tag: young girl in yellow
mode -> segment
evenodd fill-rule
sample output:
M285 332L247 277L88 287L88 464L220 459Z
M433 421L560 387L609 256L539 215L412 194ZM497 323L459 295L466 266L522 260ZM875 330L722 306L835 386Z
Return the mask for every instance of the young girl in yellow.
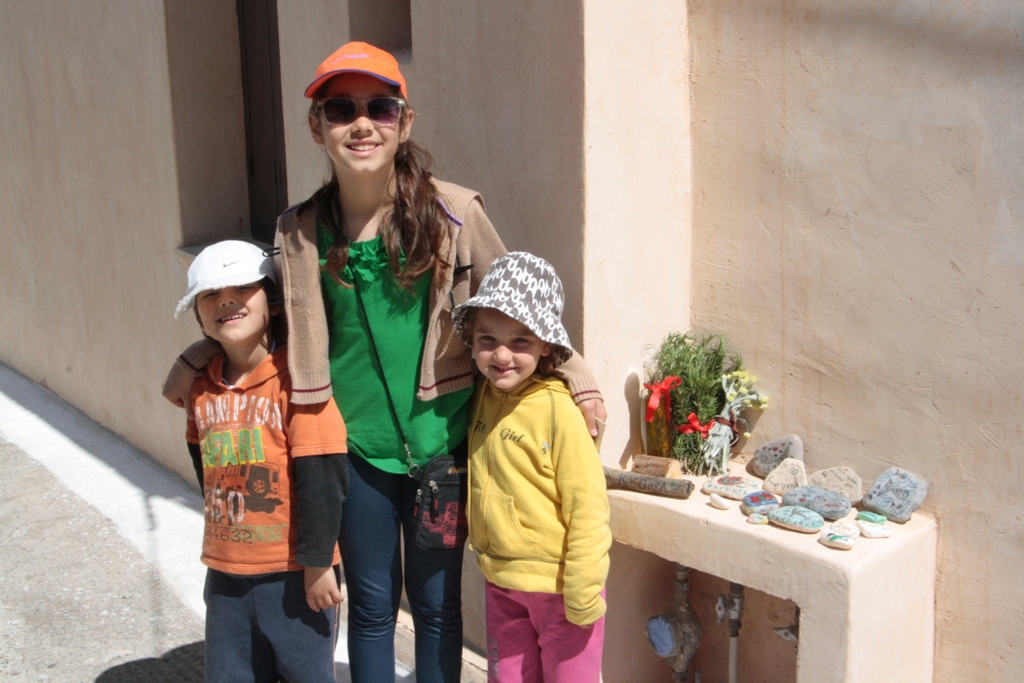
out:
M471 348L482 379L473 398L469 428L470 477L469 538L485 577L489 680L493 683L598 683L600 674L605 610L604 590L611 539L607 496L602 466L591 436L563 381L548 375L574 353L560 318L565 298L560 280L549 263L525 252L512 252L494 260L476 295L453 310L453 324Z

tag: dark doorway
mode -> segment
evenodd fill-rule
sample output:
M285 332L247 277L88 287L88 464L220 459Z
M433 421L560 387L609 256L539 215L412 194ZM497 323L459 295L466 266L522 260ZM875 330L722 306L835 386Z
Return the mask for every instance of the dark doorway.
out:
M237 0L245 119L249 202L252 237L258 240L272 245L277 217L288 206L283 126L277 12L277 0Z

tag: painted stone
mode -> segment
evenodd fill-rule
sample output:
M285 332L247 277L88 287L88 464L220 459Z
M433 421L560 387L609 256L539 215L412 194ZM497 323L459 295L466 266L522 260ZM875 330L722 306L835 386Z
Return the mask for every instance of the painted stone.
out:
M710 493L710 504L715 508L724 510L729 508L729 502L722 497L716 493Z
M765 515L757 513L751 513L747 518L747 522L751 524L760 525L768 524L769 522L768 518Z
M855 542L855 539L841 534L838 534L830 530L824 530L817 540L827 547L844 550L851 550Z
M864 499L865 507L884 515L893 522L905 523L910 519L913 512L921 506L928 492L929 484L921 478L900 468L892 467L883 472L876 480Z
M787 458L768 474L764 481L763 489L768 492L783 495L791 489L807 485L807 479L805 467L803 461L791 458Z
M753 478L741 476L727 476L708 479L702 487L702 491L707 494L716 493L725 498L736 500L741 500L748 494L760 489L760 483Z
M883 525L858 519L856 523L862 535L866 538L888 538L891 534L891 530L887 527Z
M851 507L849 502L843 494L828 490L820 487L807 485L795 488L788 491L782 498L782 505L797 506L805 507L816 512L826 519L837 520L847 515L850 511Z
M779 507L779 501L773 494L763 491L756 491L745 496L742 500L740 507L743 514L749 515L755 513L765 514L772 509Z
M770 522L785 528L806 533L815 533L824 527L824 520L822 516L815 512L806 508L798 506L784 506L771 510L767 515Z
M858 520L881 525L885 523L888 519L883 515L868 511L860 511L855 518Z
M830 527L831 532L837 534L855 539L859 538L861 531L854 519L844 518L832 523Z
M781 437L763 444L755 449L752 465L753 471L760 477L764 478L784 460L790 458L803 461L803 446L801 438L795 434Z
M813 473L808 476L808 484L816 486L843 494L851 504L858 504L863 498L863 485L862 480L852 468L841 466L824 469Z

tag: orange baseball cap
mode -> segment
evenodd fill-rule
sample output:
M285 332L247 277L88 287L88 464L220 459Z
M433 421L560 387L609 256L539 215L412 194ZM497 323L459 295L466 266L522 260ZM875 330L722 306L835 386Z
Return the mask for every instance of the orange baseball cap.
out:
M397 61L390 53L364 42L351 42L344 45L331 55L317 68L315 78L305 90L305 97L312 99L323 84L337 74L354 72L367 74L391 85L399 87L402 96L408 98L405 80L399 69Z

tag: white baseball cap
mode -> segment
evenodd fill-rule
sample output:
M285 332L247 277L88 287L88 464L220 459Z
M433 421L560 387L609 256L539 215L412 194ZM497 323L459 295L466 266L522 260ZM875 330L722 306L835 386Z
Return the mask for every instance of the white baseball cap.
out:
M265 255L263 250L251 243L235 240L227 240L208 246L195 258L188 271L188 287L185 295L179 302L175 311L176 318L193 307L195 298L200 292L258 282L265 277L277 282L272 258Z

